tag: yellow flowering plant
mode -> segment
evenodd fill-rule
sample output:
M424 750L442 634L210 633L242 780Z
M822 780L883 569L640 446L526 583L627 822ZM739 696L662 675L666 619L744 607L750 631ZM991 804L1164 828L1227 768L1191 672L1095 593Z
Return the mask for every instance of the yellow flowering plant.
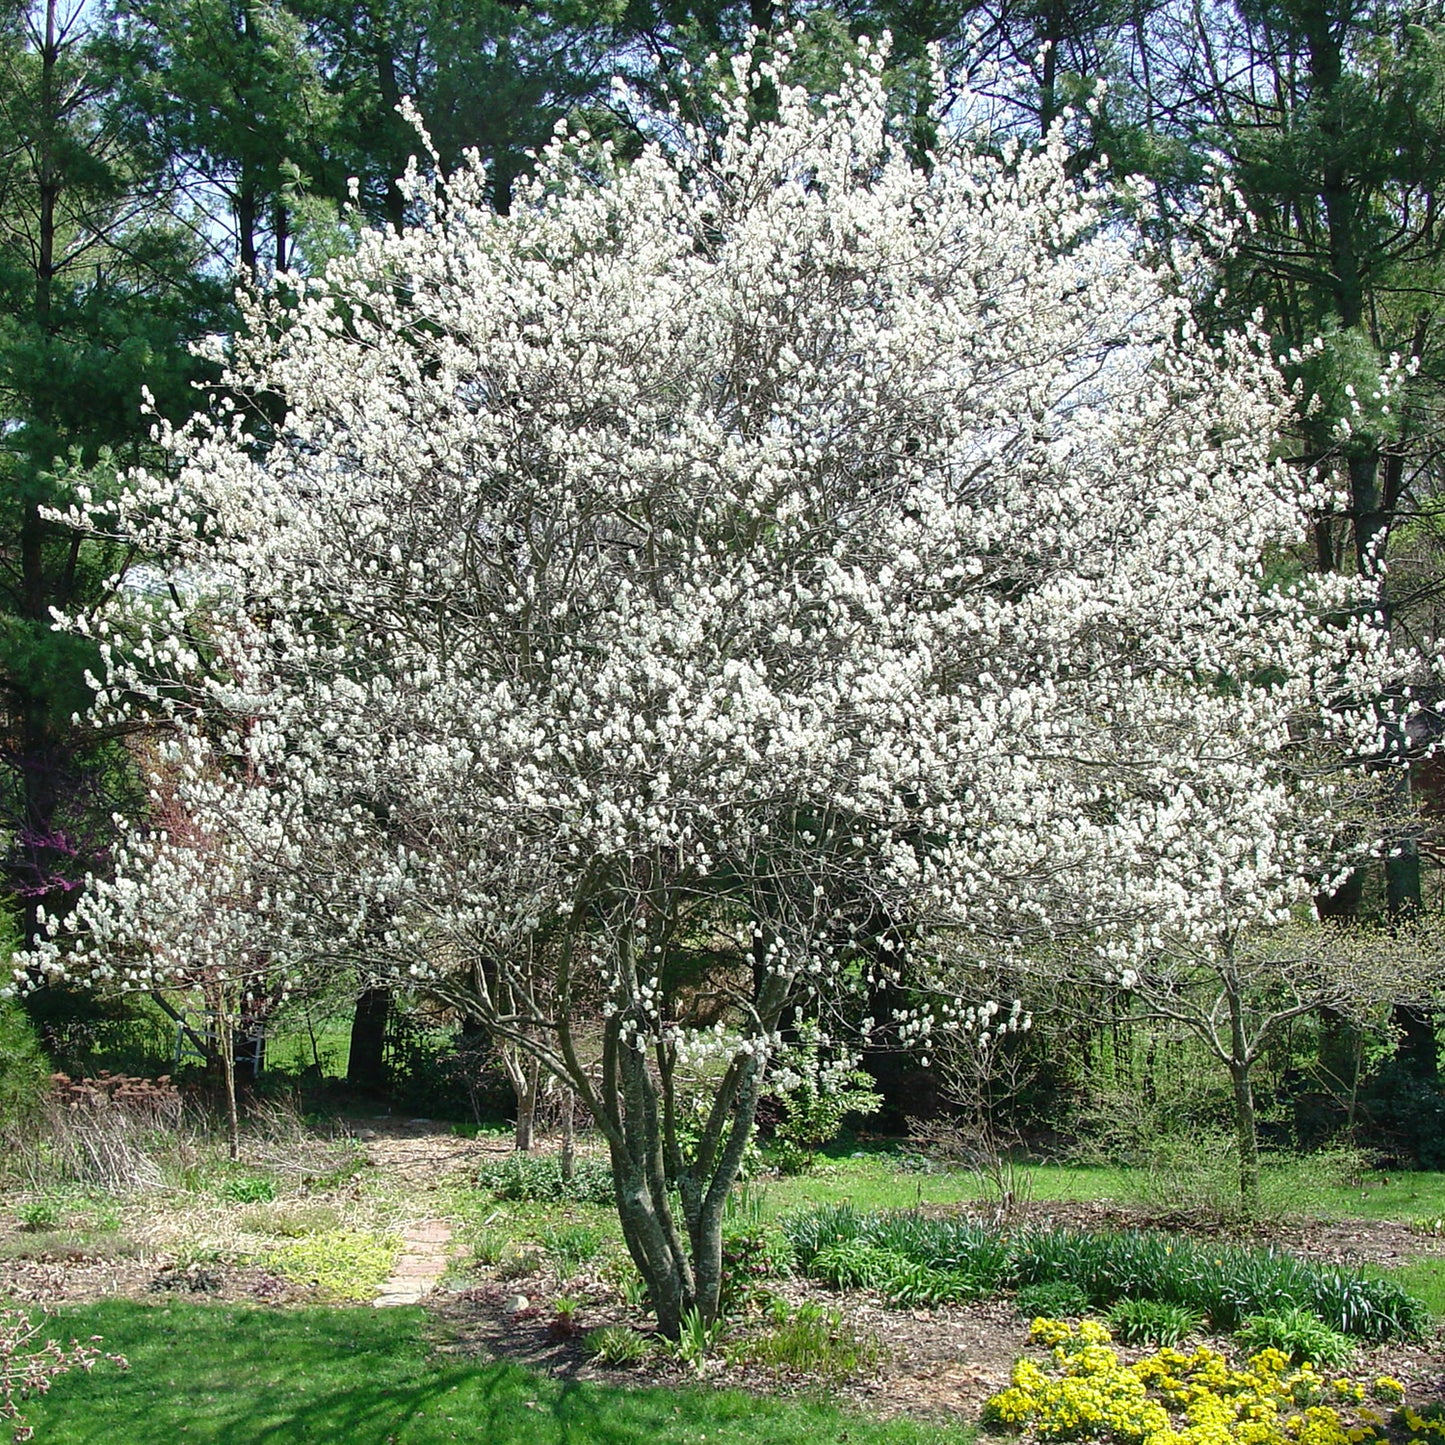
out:
M1323 1375L1309 1361L1294 1367L1283 1350L1260 1349L1238 1367L1211 1346L1164 1347L1129 1365L1120 1360L1107 1327L1095 1320L1066 1321L1038 1317L1031 1323L1030 1340L1050 1351L1046 1364L1025 1357L1015 1364L1010 1385L986 1403L983 1423L1001 1431L1031 1434L1044 1441L1110 1441L1125 1445L1365 1445L1386 1439L1386 1422L1363 1404L1368 1397L1395 1405L1404 1399L1404 1386L1386 1375L1367 1382L1336 1374ZM1445 1412L1430 1406L1422 1412L1404 1406L1390 1423L1416 1445L1441 1445L1445 1440Z

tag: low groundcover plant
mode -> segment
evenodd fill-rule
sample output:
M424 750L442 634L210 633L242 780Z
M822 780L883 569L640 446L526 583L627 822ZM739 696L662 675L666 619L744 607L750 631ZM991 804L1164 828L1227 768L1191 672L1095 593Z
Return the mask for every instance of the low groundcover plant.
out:
M1220 1352L1203 1344L1189 1351L1167 1346L1129 1365L1120 1359L1107 1326L1088 1319L1075 1323L1039 1317L1031 1323L1030 1339L1050 1348L1051 1359L1043 1365L1026 1358L1015 1363L1011 1385L986 1402L983 1421L990 1428L1056 1440L1106 1439L1134 1445L1365 1445L1386 1439L1389 1423L1408 1440L1442 1438L1435 1421L1407 1407L1395 1410L1389 1422L1372 1404L1391 1407L1402 1401L1403 1387L1387 1376L1371 1382L1320 1373L1310 1362L1294 1367L1285 1352L1272 1348L1261 1349L1237 1368Z

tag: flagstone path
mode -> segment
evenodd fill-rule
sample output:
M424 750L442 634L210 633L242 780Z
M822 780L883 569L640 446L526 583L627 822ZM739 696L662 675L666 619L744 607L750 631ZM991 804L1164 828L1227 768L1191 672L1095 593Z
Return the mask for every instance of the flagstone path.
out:
M446 1269L452 1235L451 1227L443 1220L427 1220L408 1226L403 1232L403 1249L392 1274L373 1303L378 1308L418 1304L433 1289Z

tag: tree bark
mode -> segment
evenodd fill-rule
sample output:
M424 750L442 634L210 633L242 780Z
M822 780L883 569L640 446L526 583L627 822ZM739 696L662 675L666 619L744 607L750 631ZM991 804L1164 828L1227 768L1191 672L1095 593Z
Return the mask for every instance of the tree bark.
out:
M1228 1063L1233 1088L1241 1206L1246 1219L1257 1218L1260 1202L1260 1167L1257 1118L1251 1075L1255 1058L1247 1035L1241 986L1234 972L1234 942L1232 938L1226 943L1227 967L1225 982L1230 1019L1230 1055Z
M1256 1112L1252 1086L1250 1064L1231 1061L1230 1068L1235 1108L1236 1135L1239 1160L1239 1180L1242 1209L1247 1220L1257 1217L1260 1205L1260 1166Z
M573 1093L564 1083L562 1089L561 1143L559 1157L559 1163L562 1179L570 1183L575 1176L575 1099Z
M380 987L368 987L358 998L350 1036L347 1070L347 1083L353 1088L379 1093L386 1088L385 1041L391 1006L391 990Z
M523 1057L519 1074L512 1075L517 1107L517 1113L515 1122L514 1147L518 1152L530 1152L533 1147L536 1113L541 1081L541 1066L536 1060Z
M224 1005L223 995L218 992L213 1016L217 1049L222 1072L226 1106L228 1155L230 1162L238 1162L240 1157L239 1116L235 1064L235 1035L232 1022Z

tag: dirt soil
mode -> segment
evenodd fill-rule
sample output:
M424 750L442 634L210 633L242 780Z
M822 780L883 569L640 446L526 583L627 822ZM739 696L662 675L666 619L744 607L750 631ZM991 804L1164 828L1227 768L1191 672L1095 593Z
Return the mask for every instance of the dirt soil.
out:
M849 1380L825 1382L828 1395L871 1414L976 1422L987 1398L1008 1385L1012 1366L1021 1354L1044 1355L1027 1344L1027 1323L1009 1301L988 1301L964 1307L911 1311L886 1308L867 1292L832 1293L805 1281L794 1281L781 1289L794 1305L808 1299L837 1311L854 1334L877 1339L880 1348L877 1366ZM599 1367L588 1359L580 1343L586 1332L600 1325L621 1324L647 1330L646 1317L619 1306L590 1306L563 1329L549 1305L551 1289L538 1279L490 1284L440 1296L431 1304L446 1353L507 1360L561 1377L633 1384L672 1384L700 1378L688 1367L669 1361L623 1371ZM1362 1377L1388 1373L1403 1382L1412 1404L1445 1403L1445 1340L1438 1336L1420 1344L1392 1344L1359 1351L1351 1372ZM815 1391L821 1382L716 1361L700 1377L721 1384L777 1393ZM531 1290L526 1307L514 1308L520 1290ZM1145 1352L1119 1346L1125 1360ZM1213 1338L1212 1345L1228 1351L1231 1342Z
M976 1420L984 1400L1007 1384L1013 1362L1027 1348L1027 1324L1008 1300L929 1311L890 1310L864 1290L835 1294L802 1280L785 1282L780 1291L795 1305L809 1299L839 1312L848 1329L879 1344L877 1366L852 1380L826 1382L827 1394L873 1414ZM581 1345L586 1331L610 1322L647 1330L647 1317L612 1297L599 1280L573 1280L565 1287L544 1273L513 1281L489 1279L436 1293L426 1301L439 1351L466 1358L502 1358L559 1376L639 1385L699 1378L691 1368L671 1360L630 1370L602 1369L588 1360ZM191 1298L278 1305L315 1301L315 1293L256 1266L181 1265L164 1255L108 1259L61 1251L52 1256L9 1258L20 1238L18 1229L0 1224L0 1297L52 1307L110 1296L153 1299L176 1293ZM505 1140L462 1138L424 1121L368 1121L353 1128L374 1168L430 1209L426 1195L440 1182L508 1149ZM1404 1223L1359 1221L1293 1223L1256 1234L1248 1241L1343 1265L1389 1266L1424 1257L1445 1258L1445 1239L1414 1234ZM1445 1333L1426 1342L1360 1352L1354 1373L1390 1373L1405 1383L1413 1403L1445 1402ZM1152 1221L1109 1202L1046 1203L1028 1205L1019 1222L1093 1229L1147 1227ZM777 1393L818 1389L821 1382L771 1374L714 1359L702 1368L701 1379ZM552 1302L563 1293L589 1300L573 1318L559 1318Z

